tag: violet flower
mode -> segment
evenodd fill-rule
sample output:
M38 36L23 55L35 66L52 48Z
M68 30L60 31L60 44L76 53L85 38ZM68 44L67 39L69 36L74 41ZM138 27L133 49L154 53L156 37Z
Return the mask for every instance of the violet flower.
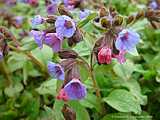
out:
M61 48L61 42L62 40L58 38L56 33L47 33L45 36L44 43L52 48L54 52L58 52Z
M86 86L85 88L84 84L81 83L80 80L79 80L75 78L73 79L68 83L63 87L65 88L63 88L68 97L69 100L78 100L83 99L86 95L87 91L86 93Z
M16 26L17 27L21 27L23 23L24 17L20 16L17 16L13 18L14 22L14 23Z
M44 18L39 15L38 15L34 16L35 17L31 20L32 26L33 27L34 27L43 23L44 22Z
M71 9L75 8L77 4L81 3L83 0L63 0L63 2L66 8Z
M156 1L154 0L149 3L149 7L155 10L158 8L158 5Z
M43 46L44 32L34 30L30 30L32 31L30 32L32 36L33 36L36 43L39 47L40 48L44 47Z
M138 43L140 39L140 38L139 34L129 29L123 29L118 35L118 36L115 43L116 48L120 51L127 51L132 53L135 49L137 44L138 44Z
M51 3L53 4L49 4L47 7L47 13L50 15L55 14L57 11L57 4L55 3Z
M0 62L3 58L3 54L0 50Z
M69 38L72 37L76 30L76 25L74 21L69 17L65 15L64 15L57 17L57 19L55 23L56 31L58 37L62 39L63 39L63 37Z
M48 65L48 71L51 76L54 77L59 80L64 80L65 76L64 70L61 65L51 62L49 62Z

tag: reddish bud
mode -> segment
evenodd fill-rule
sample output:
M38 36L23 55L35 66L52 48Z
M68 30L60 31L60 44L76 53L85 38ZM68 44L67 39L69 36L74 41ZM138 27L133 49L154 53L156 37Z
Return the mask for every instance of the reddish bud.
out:
M103 49L102 47L98 53L98 60L100 64L105 64L103 63L110 64L111 63L112 57L112 50L111 49L107 47L103 47Z
M68 101L68 99L69 99L67 94L66 93L63 89L61 89L57 97L55 97L59 100Z

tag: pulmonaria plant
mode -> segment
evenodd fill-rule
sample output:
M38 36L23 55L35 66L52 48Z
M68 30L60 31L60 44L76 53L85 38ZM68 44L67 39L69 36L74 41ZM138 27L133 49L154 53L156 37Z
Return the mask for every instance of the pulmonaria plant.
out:
M103 10L105 9L101 9L100 14L100 23L103 28L108 30L104 35L104 36L99 39L96 43L94 48L94 52L97 57L98 63L101 64L110 64L112 60L113 59L117 59L119 63L123 64L126 60L125 55L127 52L130 53L134 53L136 50L136 46L139 42L140 40L140 36L138 33L131 29L125 28L122 26L121 25L123 21L121 21L121 17L118 16L117 12L111 9L108 12Z
M81 63L85 64L90 73L89 72L90 77L94 80L93 75L92 69L93 70L92 66L93 54L96 57L99 64L111 64L113 60L117 61L121 64L125 63L126 60L125 55L128 53L132 53L136 51L136 47L140 40L140 36L137 32L130 28L126 28L127 24L129 24L138 19L142 17L147 17L147 19L151 19L155 18L158 19L158 11L154 15L150 14L150 11L138 13L134 16L130 16L125 20L115 9L111 8L105 9L106 8L101 8L99 13L97 17L92 22L97 30L100 34L100 39L96 40L91 54L91 64L88 64L86 60L71 48L82 40L85 32L82 28L91 18L94 14L89 10L82 8L79 15L80 20L76 21L71 13L64 7L70 8L74 8L83 1L79 0L64 0L59 6L59 2L51 0L46 2L47 10L48 14L51 14L46 17L42 17L39 15L35 16L32 20L32 26L34 26L45 23L46 28L42 30L34 29L31 32L32 36L34 37L35 41L40 48L42 48L44 44L52 48L54 54L60 56L56 60L57 63L51 62L48 63L48 71L51 77L53 77L58 80L61 80L62 84L58 92L57 99L65 101L72 100L79 100L84 99L87 93L87 90L81 79L78 65ZM96 95L99 96L100 92L96 89ZM66 44L67 41L68 47ZM126 22L123 21L126 20Z

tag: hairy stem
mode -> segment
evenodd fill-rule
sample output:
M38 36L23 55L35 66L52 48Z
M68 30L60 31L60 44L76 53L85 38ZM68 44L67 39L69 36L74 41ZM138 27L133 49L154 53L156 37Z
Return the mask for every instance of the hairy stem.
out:
M90 66L82 57L79 57L79 59L80 59L87 65L91 79L93 84L93 88L95 88L96 94L97 97L101 98L101 96L99 88L97 83L94 77L94 73L92 65L92 59L93 55L91 54Z
M6 85L9 86L12 84L11 73L8 68L8 67L3 59L0 63L1 65L0 64L1 68L1 71L3 75L4 73L4 77L6 78Z

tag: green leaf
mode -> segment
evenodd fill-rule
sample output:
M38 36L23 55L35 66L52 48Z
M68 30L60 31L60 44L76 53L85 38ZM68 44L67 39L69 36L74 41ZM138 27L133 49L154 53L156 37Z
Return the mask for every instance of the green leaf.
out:
M131 75L135 69L135 67L133 63L131 61L127 60L124 64L117 64L113 67L114 71L117 75L125 80L128 80L131 76Z
M23 85L20 83L16 83L16 84L12 86L11 84L9 87L5 88L5 90L4 91L7 96L12 97L19 95L19 94L23 89Z
M77 26L80 28L81 28L86 25L86 24L97 16L97 13L91 13L87 18L79 22Z
M137 116L133 116L129 113L110 113L112 114L107 114L107 115L103 117L104 118L100 120L137 120L136 117Z
M55 96L56 94L57 80L56 79L53 79L46 81L42 83L40 87L35 90L41 95L49 94Z
M32 51L32 53L34 56L35 57L40 61L44 63L45 64L47 64L49 60L50 62L52 60L53 52L51 48L45 45L44 44L42 49L37 48Z
M75 51L80 54L78 55L80 56L86 56L90 55L90 50L86 44L85 41L82 41L76 45L73 49Z
M54 115L56 119L54 120L64 120L63 114L62 114L61 110L63 109L64 103L63 101L55 100L54 107Z
M90 120L89 114L88 113L86 109L77 101L71 101L67 104L76 112L76 120Z
M85 99L80 101L81 102L79 103L85 107L93 109L91 108L93 108L97 110L97 112L99 112L100 113L102 109L101 106L99 99L97 98L98 97L92 94L90 94L88 93Z
M135 114L139 114L141 113L141 109L140 105L137 101L135 97L129 92L127 90L121 89L115 89L117 90L113 90L108 96L109 97L104 98L104 101L109 105L115 109L121 112L134 112Z

